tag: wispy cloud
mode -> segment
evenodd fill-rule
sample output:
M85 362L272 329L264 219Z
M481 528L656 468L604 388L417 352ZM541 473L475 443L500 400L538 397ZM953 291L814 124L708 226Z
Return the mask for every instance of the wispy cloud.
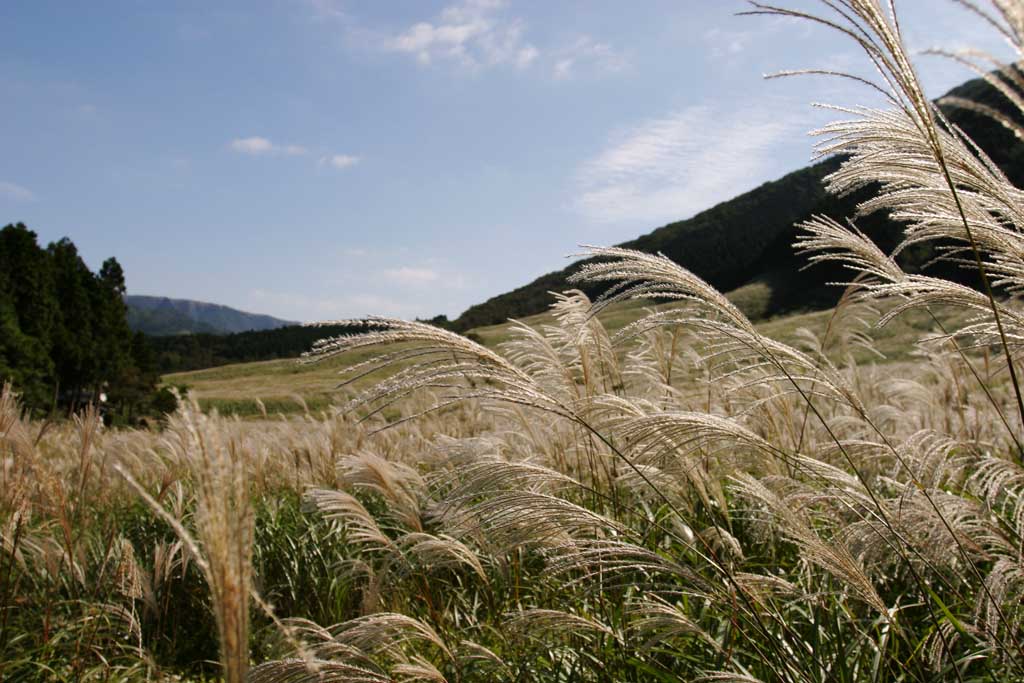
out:
M229 143L229 148L236 152L251 155L274 155L299 156L307 154L308 150L301 145L289 144L275 144L270 139L259 136L236 138Z
M374 293L351 292L334 297L328 296L313 296L303 293L252 289L243 305L254 310L266 310L272 314L288 319L296 319L306 321L320 321L369 315L384 315L411 318L420 312L416 306L407 301Z
M504 0L464 0L460 3L446 7L435 20L416 23L397 35L385 38L382 45L385 50L411 55L421 64L425 65L440 61L452 61L472 69L503 65L525 68L535 61L540 54L540 50L524 38L525 24L521 19L506 17L503 11L505 4Z
M745 51L755 35L753 31L742 31L726 30L716 27L704 32L704 41L708 44L711 56L715 58L724 58L738 55Z
M412 23L397 32L380 30L362 25L351 15L340 9L334 0L308 0L318 21L332 20L343 29L349 47L407 55L423 66L447 64L475 74L494 67L507 67L522 71L529 69L556 80L565 80L584 75L601 75L623 72L630 62L623 53L608 43L587 35L573 36L569 42L539 45L528 36L528 25L522 18L513 14L507 0L460 0L446 6L433 18Z
M335 154L322 157L320 161L321 165L328 165L334 168L342 170L347 169L358 164L362 159L358 156L343 154Z
M613 222L627 220L645 223L654 223L686 217L748 189L759 181L772 169L773 154L807 126L801 117L775 115L784 105L752 111L748 108L726 111L704 106L689 107L661 118L647 120L614 138L601 153L581 165L576 174L576 194L572 203L577 210L594 222Z
M307 147L295 144L278 144L265 137L258 136L236 138L228 144L229 149L237 153L252 156L287 156L292 157L305 156L311 153ZM335 169L342 170L348 169L363 161L360 156L348 154L323 154L321 150L315 150L318 156L317 164L322 167L327 166Z
M615 73L623 71L628 63L626 58L607 43L597 41L592 37L584 35L579 37L570 45L553 53L552 75L557 80L564 80L572 78L581 71L600 74Z
M36 197L32 191L25 187L12 182L0 181L0 197L15 201L24 202L34 201Z
M440 280L441 276L439 272L431 268L413 267L398 267L400 268L388 269L383 271L384 276L391 282L405 286L419 286L434 283Z
M308 0L313 12L315 18L323 20L329 19L340 20L345 20L349 17L344 10L339 0Z

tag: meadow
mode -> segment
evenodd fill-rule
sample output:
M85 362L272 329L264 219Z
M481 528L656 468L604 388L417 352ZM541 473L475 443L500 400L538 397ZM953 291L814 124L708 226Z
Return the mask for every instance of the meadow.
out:
M574 284L611 285L596 301L573 289L557 296L544 316L473 331L476 340L423 323L380 318L357 322L364 332L323 340L302 360L230 366L164 378L194 391L165 423L147 430L105 430L94 409L62 424L27 420L10 386L0 394L0 680L173 680L393 682L560 681L1024 681L1024 409L1019 373L1024 312L1014 295L1024 284L1024 197L922 92L887 2L826 0L819 19L858 43L876 69L889 109L852 108L822 133L821 153L846 159L827 183L836 194L876 188L864 211L884 211L905 224L906 245L931 243L976 275L978 287L904 270L843 217L819 217L801 225L795 246L811 262L842 263L851 275L836 309L751 323L744 311L757 291L723 294L667 258L624 249L594 249ZM1023 56L1024 10L1019 2L997 0L989 6L991 25ZM978 70L1015 106L1024 110L1024 78L1016 66L978 61ZM754 3L757 13L793 14ZM1024 139L1016 118L1000 120Z

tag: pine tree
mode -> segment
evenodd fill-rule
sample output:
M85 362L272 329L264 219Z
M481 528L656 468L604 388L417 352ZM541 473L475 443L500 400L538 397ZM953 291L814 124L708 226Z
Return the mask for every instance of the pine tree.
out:
M36 234L21 223L7 226L0 230L0 381L11 381L22 394L22 401L28 407L43 410L52 405L55 372L51 354L54 330L59 318L59 306L55 293L51 264L47 254L38 246Z
M47 250L53 266L56 296L60 303L59 323L54 334L53 355L59 388L73 409L82 400L90 400L88 394L92 389L97 377L97 342L94 323L96 319L94 307L96 286L93 275L81 258L74 244L69 239L65 238L48 246Z

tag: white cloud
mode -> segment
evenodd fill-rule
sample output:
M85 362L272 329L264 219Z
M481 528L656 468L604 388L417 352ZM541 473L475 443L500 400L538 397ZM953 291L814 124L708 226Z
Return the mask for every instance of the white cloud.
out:
M250 154L259 154L268 153L274 149L274 145L268 139L260 137L250 137L248 138L242 138L233 140L230 144L231 148L235 151Z
M362 159L358 156L343 154L336 154L321 158L321 165L329 165L337 169L346 169L358 164Z
M514 65L519 68L522 69L527 67L536 60L540 53L539 49L532 45L529 44L516 50L514 58Z
M704 37L705 42L709 44L711 56L715 58L723 58L737 55L745 51L753 38L755 33L748 31L738 31L724 30L716 27L705 32Z
M9 199L15 201L27 202L35 200L35 195L32 191L25 187L12 182L0 181L0 197Z
M385 50L411 55L421 64L426 65L439 61L450 60L472 69L492 66L507 65L522 69L533 63L540 54L540 50L524 39L525 25L522 20L502 16L505 0L464 0L459 4L446 7L434 21L416 23L398 35L385 39L382 44Z
M558 80L565 80L573 77L581 70L599 74L616 73L620 72L626 68L627 62L624 56L612 48L609 44L596 41L592 37L584 35L567 47L554 53L554 62L552 70L553 77Z
M339 1L340 0L310 0L309 4L312 8L315 17L322 20L326 19L345 20L348 18Z
M417 313L416 306L407 301L371 293L354 292L334 297L311 296L301 293L252 289L242 306L255 310L267 310L271 314L287 319L310 321L325 321L371 315L380 315L413 318Z
M577 172L574 208L594 222L632 221L649 224L684 218L749 189L774 170L772 158L808 126L806 119L792 114L796 107L779 102L776 106L763 106L756 110L743 107L731 112L704 106L690 107L664 117L646 121L620 135L595 157L581 165ZM780 110L790 112L785 116L778 115Z
M308 151L305 147L293 144L277 145L267 138L259 136L236 138L229 143L229 148L236 152L252 155L273 155L298 156L305 155Z
M385 277L389 280L395 283L406 286L418 286L438 282L441 277L440 273L435 270L428 268L406 267L391 269L387 269L383 271Z

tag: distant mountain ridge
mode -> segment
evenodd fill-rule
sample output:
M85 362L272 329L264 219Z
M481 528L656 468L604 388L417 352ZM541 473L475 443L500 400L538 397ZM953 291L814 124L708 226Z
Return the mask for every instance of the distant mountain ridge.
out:
M128 323L132 329L153 336L162 336L186 334L228 334L241 332L269 330L299 324L267 315L250 313L221 305L185 299L140 295L125 295L124 300L128 310Z

